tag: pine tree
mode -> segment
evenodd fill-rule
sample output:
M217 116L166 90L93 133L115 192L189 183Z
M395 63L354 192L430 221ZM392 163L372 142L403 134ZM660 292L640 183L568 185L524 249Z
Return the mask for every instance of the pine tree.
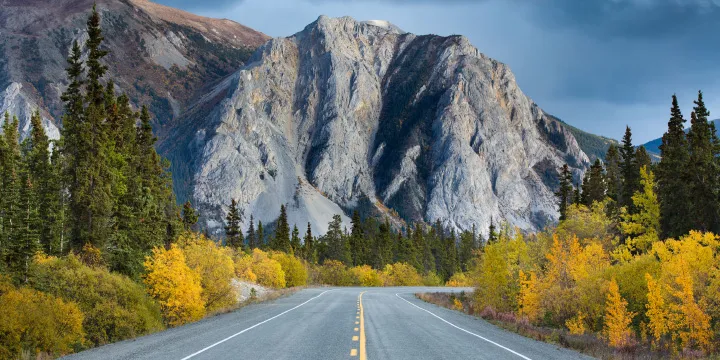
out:
M491 244L497 242L498 238L498 233L497 235L496 227L492 218L491 217L491 222L489 228L489 233L488 237L487 244Z
M458 252L458 260L460 271L465 272L470 270L476 251L478 247L476 238L474 232L467 231L463 231L460 236L460 244Z
M317 257L317 252L314 245L314 239L312 233L311 227L311 223L309 221L307 225L307 230L305 235L303 239L303 253L305 260L312 264L316 264L318 260Z
M21 231L20 225L17 220L22 217L21 205L22 201L21 196L22 181L21 177L22 163L18 128L19 120L14 116L11 122L8 112L4 118L0 158L0 180L2 183L0 187L0 204L1 230L0 249L4 254L7 265L17 265L18 259L13 258L13 254L17 254L15 248L19 240L18 236Z
M597 159L586 174L585 178L587 183L583 186L583 203L588 206L590 206L595 202L600 202L604 200L607 192L606 177L603 171L603 166L599 159Z
M252 251L254 249L258 247L257 235L256 235L253 215L251 213L249 225L246 236L248 248Z
M372 265L377 269L384 269L385 265L392 263L394 258L393 241L391 231L391 226L388 219L386 217L383 222L380 223L376 240L377 256L374 264Z
M33 225L37 225L36 231L38 232L39 240L44 251L50 254L57 252L51 247L55 242L56 236L54 232L55 228L55 220L56 214L49 211L59 195L51 184L54 179L50 159L50 143L42 125L42 120L39 111L35 111L31 118L31 132L30 136L27 140L27 148L26 161L28 169L29 182L33 184L33 188L37 198L37 206L45 210L38 214L38 223Z
M720 187L720 172L718 168L718 157L720 148L714 125L708 122L709 111L706 109L701 92L699 92L691 118L691 127L687 135L689 147L689 160L687 165L689 190L687 201L692 205L689 209L689 217L693 229L703 231L716 231L718 224L719 205L718 200L718 191Z
M639 174L639 170L643 167L647 167L649 170L652 166L652 160L649 154L645 148L644 146L639 146L636 150L636 164Z
M28 172L24 170L21 179L22 185L20 191L20 207L18 212L16 221L17 225L16 230L16 234L13 236L16 242L13 247L13 255L10 262L17 268L16 273L17 279L27 284L30 265L34 256L40 249L39 235L38 231L39 227L39 206L35 188L32 183Z
M337 214L333 216L333 220L329 224L328 231L323 237L323 241L327 246L327 258L333 260L337 260L349 265L353 262L349 250L349 246L347 246L345 237L342 230L342 220L341 216Z
M659 147L661 152L661 159L657 167L658 195L660 206L661 222L663 237L678 237L689 232L691 227L689 216L690 211L688 198L689 194L688 184L689 180L686 168L689 161L689 153L687 139L684 129L685 120L679 107L677 97L673 94L672 99L671 116L668 122L668 129L662 138L662 143Z
M619 204L622 189L621 157L618 148L613 144L611 144L607 152L605 161L606 163L606 172L607 196Z
M266 243L265 235L263 226L261 221L258 221L257 231L256 235L257 237L256 242L257 248L265 249L267 244Z
M236 249L241 249L244 242L240 226L242 221L242 211L239 209L237 201L235 199L231 199L231 202L228 213L226 217L226 224L225 229L226 239L226 243L230 246Z
M564 164L561 170L559 179L560 181L559 190L555 194L558 200L559 211L560 215L560 221L565 220L568 207L572 202L573 190L572 179L572 175L567 164Z
M576 205L581 205L582 203L582 198L581 193L582 195L582 189L579 183L577 183L574 188L573 195L573 204Z
M182 221L185 230L190 231L194 230L195 226L199 220L199 215L197 214L190 201L188 199L183 206Z
M351 234L349 239L353 265L357 266L367 264L366 253L365 235L363 230L362 221L357 210L354 210L351 222Z
M298 225L294 225L292 231L290 243L291 247L291 253L295 256L300 257L302 250L302 246L301 241L299 235L299 230L297 226Z
M278 218L274 236L271 241L270 248L274 250L290 253L291 251L290 234L290 230L287 215L286 209L285 205L281 205L279 218Z
M626 127L625 134L622 141L622 146L620 149L621 160L620 169L622 176L622 186L619 198L619 205L622 207L626 207L633 213L631 196L639 189L639 169L637 165L635 148L632 143L632 133L630 128Z

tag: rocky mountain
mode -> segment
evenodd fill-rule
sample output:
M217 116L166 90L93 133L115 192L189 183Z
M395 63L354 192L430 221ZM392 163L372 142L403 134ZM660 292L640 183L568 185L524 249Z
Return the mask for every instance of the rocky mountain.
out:
M46 127L51 137L58 138L62 111L60 96L66 85L64 69L71 44L76 40L82 45L86 39L85 22L95 1L101 14L106 47L113 50L106 60L109 70L108 76L115 80L119 91L127 92L134 104L147 104L156 117L156 131L161 134L173 126L173 122L204 89L237 70L249 57L255 49L269 39L266 35L231 21L206 18L143 0L0 0L0 111L7 111L20 117L22 133L26 134L29 129L29 115L37 108L41 109Z
M230 199L235 198L258 220L269 222L277 219L280 204L288 204L290 223L312 222L315 231L323 232L333 214L356 209L368 214L387 215L399 223L440 221L459 230L475 225L484 232L493 220L496 224L504 220L525 230L536 230L558 218L553 192L557 189L557 169L567 162L578 180L590 161L569 129L522 93L509 67L480 53L464 36L411 35L383 21L359 22L351 18L329 18L323 16L292 37L274 39L261 46L248 63L208 91L187 110L163 138L159 149L172 160L177 192L194 200L209 228L218 230Z

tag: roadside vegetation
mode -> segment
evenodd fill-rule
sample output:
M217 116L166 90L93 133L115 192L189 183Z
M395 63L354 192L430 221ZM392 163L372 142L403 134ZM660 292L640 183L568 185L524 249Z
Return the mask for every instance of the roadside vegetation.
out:
M557 194L561 220L558 225L536 234L527 235L506 227L481 249L469 273L456 276L461 284L477 286L474 293L460 295L418 294L421 299L483 317L502 326L530 337L559 344L602 358L697 358L718 357L720 338L720 237L716 234L720 229L720 144L713 124L707 122L708 113L700 92L691 116L691 127L687 135L683 130L684 120L674 96L668 131L663 137L662 160L657 164L652 164L643 148L634 148L628 127L621 149L610 146L605 165L597 161L586 174L581 186L573 186L573 177L565 166L561 171L560 187Z

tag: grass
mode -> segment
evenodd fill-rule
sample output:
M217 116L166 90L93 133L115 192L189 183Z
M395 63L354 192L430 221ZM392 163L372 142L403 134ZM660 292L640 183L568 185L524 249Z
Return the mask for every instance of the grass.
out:
M471 297L462 292L458 294L452 293L420 293L414 294L417 298L426 302L481 318L501 328L532 339L552 344L577 351L586 355L602 359L632 360L649 360L675 358L689 359L698 357L693 354L683 354L683 356L673 356L669 352L655 351L646 345L639 344L623 349L616 349L609 346L601 339L593 334L574 335L563 329L536 326L532 324L525 318L520 318L513 313L506 313L498 312L489 307L477 312L472 305ZM717 355L711 358L702 357L706 359L720 359Z

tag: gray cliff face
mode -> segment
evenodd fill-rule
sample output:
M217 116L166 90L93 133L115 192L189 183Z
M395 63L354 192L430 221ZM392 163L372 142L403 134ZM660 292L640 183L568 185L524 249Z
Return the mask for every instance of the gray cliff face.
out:
M291 222L302 228L308 220L315 231L324 232L332 215L360 207L409 222L433 222L439 220L452 227L487 229L491 221L507 221L525 230L536 230L558 217L553 193L557 186L557 169L567 162L578 178L590 162L570 133L522 93L508 67L483 55L463 37L416 36L376 22L362 23L349 18L334 19L322 17L292 37L274 39L262 46L242 69L226 79L195 104L159 147L175 164L176 184L193 199L211 228L219 229L230 199L237 198L254 217L266 223L278 217L280 204L288 204Z

